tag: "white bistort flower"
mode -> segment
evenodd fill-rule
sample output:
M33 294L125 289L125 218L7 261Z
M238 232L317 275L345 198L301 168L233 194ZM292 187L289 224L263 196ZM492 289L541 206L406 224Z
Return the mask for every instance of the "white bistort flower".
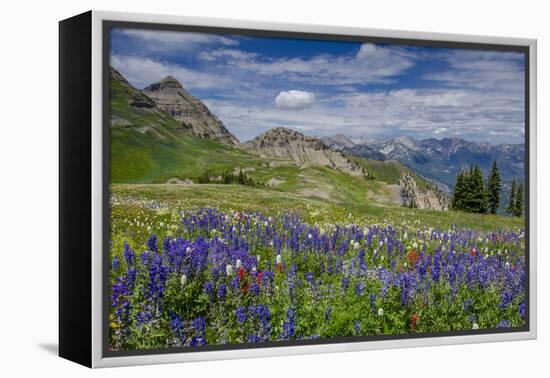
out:
M240 259L237 259L236 262L236 267L237 269L241 267L242 265L242 263Z
M308 239L310 239L311 240L313 236L312 236L311 232L309 235L308 233Z
M473 330L477 330L479 329L479 325L477 323L473 323L472 328Z
M380 316L380 317L384 315L384 310L381 308L379 308L378 311L378 316Z
M181 280L180 281L182 286L185 286L187 282L187 278L185 274L184 273L181 277Z
M280 254L279 253L276 257L276 262L277 264L281 264L282 263L282 259Z
M226 267L226 272L227 276L231 276L233 273L233 268L229 263Z
M190 253L191 249L192 248L188 246L186 249L186 252L189 253Z
M261 260L261 256L259 255L256 256L257 262L258 264Z

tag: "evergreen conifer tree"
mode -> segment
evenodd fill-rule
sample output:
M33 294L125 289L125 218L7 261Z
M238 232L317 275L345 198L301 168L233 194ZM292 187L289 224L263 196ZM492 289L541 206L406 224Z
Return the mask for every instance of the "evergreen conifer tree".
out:
M471 199L470 204L470 211L476 213L486 213L487 209L487 194L483 180L483 175L478 165L474 166L471 174L470 183L471 187L470 188L471 191L470 196Z
M516 184L515 179L513 179L511 184L511 188L508 203L506 210L509 214L514 215L515 211L516 199L515 201L516 189Z
M453 209L458 210L464 210L465 183L465 174L464 170L461 170L456 177L456 181L452 199L451 205Z
M514 216L519 217L523 216L524 204L524 197L523 184L519 182L515 195L514 212Z
M492 214L496 214L499 206L500 199L501 181L498 168L496 161L493 162L487 181L487 203L488 211Z

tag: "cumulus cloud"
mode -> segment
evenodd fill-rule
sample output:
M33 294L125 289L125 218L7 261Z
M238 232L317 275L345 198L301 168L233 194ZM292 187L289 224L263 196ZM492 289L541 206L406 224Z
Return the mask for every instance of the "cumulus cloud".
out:
M276 96L275 101L276 108L283 109L295 110L304 109L312 106L315 101L315 95L311 92L296 90L291 90L287 91L282 91Z

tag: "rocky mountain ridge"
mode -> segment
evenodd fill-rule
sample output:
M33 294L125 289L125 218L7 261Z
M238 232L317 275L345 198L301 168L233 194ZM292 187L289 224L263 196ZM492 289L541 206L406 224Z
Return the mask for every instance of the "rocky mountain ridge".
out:
M360 166L352 161L340 152L333 149L328 146L319 138L304 135L303 133L282 127L277 127L267 131L245 144L249 148L260 154L282 158L288 158L294 161L298 165L302 166L313 165L319 165L341 170L353 175L368 175L368 173Z
M239 144L238 139L232 134L227 129L222 122L213 114L203 102L196 98L186 91L178 80L171 76L167 76L158 82L150 85L143 89L143 93L153 101L159 108L163 110L179 122L192 133L201 138L214 140L233 145Z

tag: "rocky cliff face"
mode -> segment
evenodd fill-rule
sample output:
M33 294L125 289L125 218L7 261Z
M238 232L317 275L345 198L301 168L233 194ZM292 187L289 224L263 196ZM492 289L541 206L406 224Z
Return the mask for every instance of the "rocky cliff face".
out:
M238 139L230 133L220 120L214 115L210 111L205 104L187 92L177 80L173 76L168 76L160 81L150 85L142 91L148 97L153 100L158 107L166 112L194 134L204 139L209 139L219 141L228 144L239 144Z
M449 199L445 194L434 186L423 188L418 187L417 183L414 177L408 173L404 172L400 177L399 182L401 189L401 197L403 206L424 209L443 211L449 210Z
M357 164L353 162L340 152L334 150L325 145L321 139L315 137L307 136L299 132L280 127L269 130L246 144L247 145L262 155L265 155L291 159L298 165L302 166L313 165L319 165L341 170L353 175L366 175L365 170Z

